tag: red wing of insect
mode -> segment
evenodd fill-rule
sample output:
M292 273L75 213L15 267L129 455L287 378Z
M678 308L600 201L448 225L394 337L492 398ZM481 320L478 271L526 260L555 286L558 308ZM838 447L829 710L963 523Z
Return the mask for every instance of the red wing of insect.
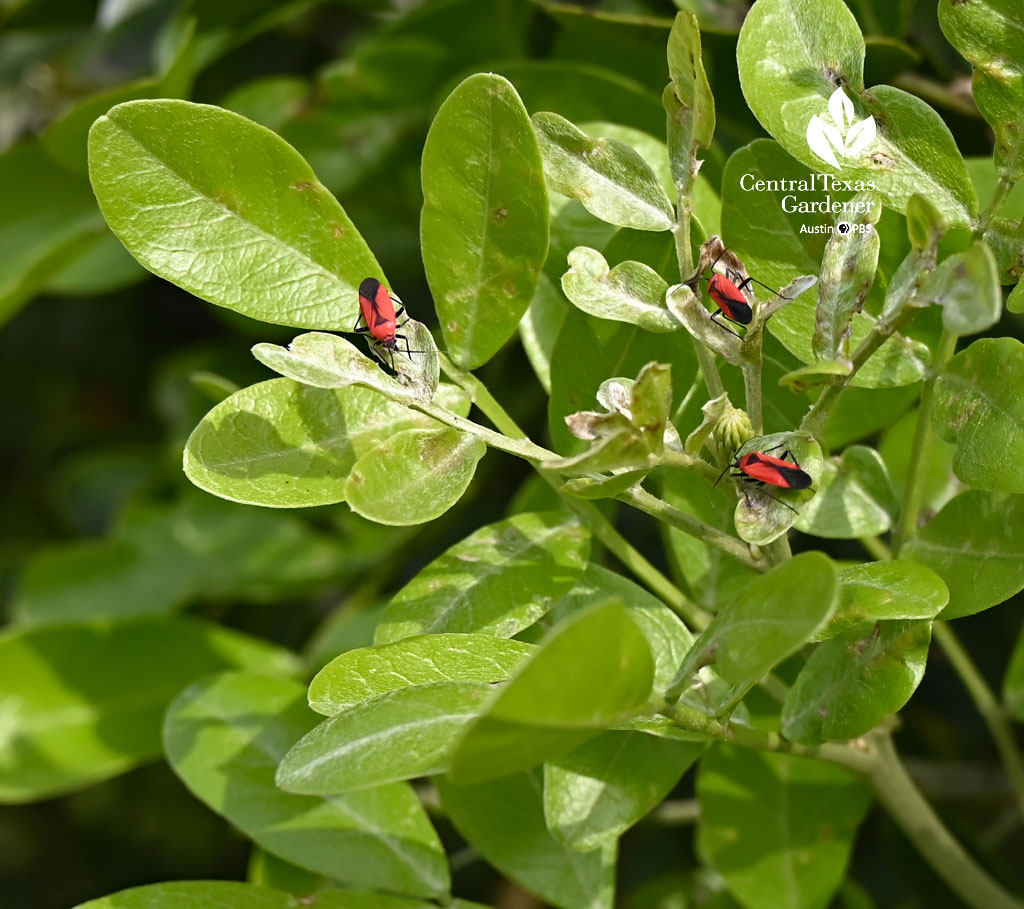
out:
M724 276L719 274L714 274L709 282L708 292L712 299L727 318L736 323L743 325L749 325L752 320L752 310L741 290Z
M776 487L799 490L810 488L813 479L797 465L790 461L757 452L752 452L740 458L736 466L745 474L759 481Z

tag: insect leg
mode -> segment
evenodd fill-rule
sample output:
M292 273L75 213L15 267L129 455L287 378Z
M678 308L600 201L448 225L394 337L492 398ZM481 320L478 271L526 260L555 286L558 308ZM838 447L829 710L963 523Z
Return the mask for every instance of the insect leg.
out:
M711 317L711 321L712 321L721 328L738 338L742 340L741 336L730 328L717 320L717 316L723 315L722 309L718 309Z

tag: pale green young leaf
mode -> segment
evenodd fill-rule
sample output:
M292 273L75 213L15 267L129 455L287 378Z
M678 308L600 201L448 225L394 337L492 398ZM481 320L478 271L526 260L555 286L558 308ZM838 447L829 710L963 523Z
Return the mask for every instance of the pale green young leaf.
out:
M931 619L938 615L949 600L949 592L941 578L925 565L901 559L892 561L863 563L839 569L840 592L836 611L829 624L819 633L818 638L828 638L862 623L898 619Z
M614 139L592 139L563 117L553 113L537 113L532 119L543 159L545 179L552 188L563 194L580 200L590 213L609 223L623 227L659 231L670 229L673 223L672 205L656 176L641 156L629 146Z
M186 689L168 708L163 733L165 751L172 768L194 794L266 850L299 866L356 887L379 888L415 896L434 897L446 895L450 884L444 851L416 795L407 784L396 783L363 792L322 797L290 794L275 787L275 771L290 745L312 729L319 717L307 708L304 687L297 682L253 673L231 672L206 679Z
M942 308L944 328L959 336L977 333L991 327L998 321L1002 311L1002 295L996 261L988 244L977 241L965 251L952 255L943 261L923 285L920 292L924 299L938 303Z
M1024 312L1024 284L1018 283L1013 288L1006 300L1006 307L1008 312L1018 314Z
M901 708L911 697L924 675L931 632L931 620L885 621L857 625L818 645L800 672L784 703L782 714L782 734L791 741L810 744L833 740L849 740L865 734Z
M924 195L916 193L909 197L906 210L907 232L912 245L919 250L925 250L934 249L946 231L946 225L941 213Z
M604 257L595 250L579 246L568 255L569 270L562 278L562 288L569 300L580 309L596 317L634 324L649 331L674 331L682 326L665 307L665 296L669 286L660 275L645 264L633 261L625 261L610 269Z
M979 2L965 3L954 0L940 0L938 11L939 24L946 37L973 65L972 93L979 110L995 131L995 164L1001 175L1014 183L1024 177L1024 53L1021 49L1024 36L1024 11L1015 0L983 0Z
M726 602L707 628L697 639L682 664L678 676L681 680L695 680L697 671L709 660L713 661L716 673L732 688L729 700L739 696L779 663L816 635L828 622L836 608L839 585L835 564L820 552L806 552L786 561L748 583ZM720 710L724 703L708 704L712 712Z
M438 517L449 509L462 497L473 477L477 464L486 452L487 445L476 436L450 428L407 429L389 437L354 463L345 485L345 500L356 513L378 523L401 526L425 523Z
M416 352L411 359L400 348L394 360L397 377L392 377L347 340L334 334L312 332L298 336L286 347L262 342L253 347L253 355L265 365L286 377L313 387L331 389L360 385L379 391L396 401L407 403L429 401L437 387L439 376L439 358L430 334L422 324L410 322L404 329Z
M875 278L878 262L880 240L875 226L881 213L880 200L872 194L866 193L854 198L868 199L874 204L865 212L849 216L849 222L854 228L844 235L835 230L825 247L820 270L815 328L812 340L812 348L818 359L828 361L852 356L851 322L855 313L861 312Z
M974 342L950 360L936 381L932 426L939 438L954 445L953 470L963 482L978 488L1014 492L1024 492L1024 459L1019 454L1024 451L1024 345L1012 338L985 338Z
M830 458L825 461L817 494L803 506L794 527L802 531L819 537L849 539L880 534L889 530L898 508L898 502L884 462L879 454L873 449L862 446L850 446L837 458Z
M849 139L861 121L873 122L878 131L865 148L852 147L849 156L842 158L842 178L872 182L888 206L903 212L912 193L924 193L952 226L968 224L977 210L977 198L952 135L939 115L921 99L885 84L863 89L864 42L853 14L842 0L770 0L758 3L745 19L736 50L740 79L746 101L766 130L795 158L816 169L838 170L818 157L808 142L808 126L814 116L837 131L840 139ZM852 120L842 104L828 104L840 87L853 110ZM838 109L842 123L835 122L834 110Z
M1024 273L1024 224L1017 218L995 217L983 234L983 241L988 245L995 257L999 274L999 279L1002 284L1017 284Z
M310 707L327 716L334 716L353 706L394 690L448 681L495 682L505 681L533 650L533 645L485 634L456 634L436 633L405 638L391 643L361 648L340 654L323 668L310 683L308 695Z
M450 775L456 782L473 782L523 770L570 749L608 727L638 714L652 692L654 661L645 637L622 604L613 601L593 606L561 623L537 648L503 688L498 690L483 710L482 715L464 730L451 757ZM564 671L567 666L575 667L571 673Z
M306 794L330 794L362 790L447 770L455 737L479 714L488 697L489 685L476 682L442 682L429 685L395 690L363 703L322 722L290 748L277 769L276 784L287 792Z
M0 762L5 767L0 789L0 802L25 802L79 789L156 758L160 751L160 723L166 706L182 688L204 675L233 668L257 669L266 673L289 674L297 671L297 662L288 652L240 633L190 620L162 618L128 620L115 623L79 623L27 629L10 629L0 637L0 687L5 693L5 738L0 751Z
M692 158L694 148L710 146L715 130L715 113L714 102L703 64L701 50L700 29L696 18L692 13L681 12L676 15L669 37L667 53L669 71L676 97L686 112L688 127L678 148L686 148ZM682 175L677 172L675 176L677 182L681 182Z
M338 503L345 500L345 482L357 460L393 435L408 428L436 426L434 421L371 389L352 385L335 391L309 387L287 379L274 379L239 390L212 409L193 431L184 450L184 470L191 481L206 491L234 501L273 507L297 507Z
M610 842L589 852L580 852L552 836L545 822L541 771L535 771L461 787L442 777L436 780L445 813L458 831L490 864L531 892L560 909L611 909L614 899L617 842Z
M747 909L778 909L783 906L804 909L825 909L843 880L852 849L855 833L870 804L870 794L858 778L843 768L821 761L717 745L701 762L696 782L701 809L698 831L698 850L725 879L729 889Z
M366 276L384 280L380 266L336 199L321 185L305 160L275 133L223 108L171 100L140 100L118 105L94 123L89 136L90 176L103 216L131 253L151 271L203 299L262 321L305 328L350 330L358 312L358 286Z
M941 615L945 620L969 615L1002 603L1024 588L1024 497L1006 493L969 490L955 497L913 538L901 549L901 555L926 565L942 578L949 590L949 602Z
M589 535L577 519L555 512L529 512L480 528L425 567L396 595L386 609L376 630L375 643L384 644L415 635L438 633L480 633L508 639L544 616L560 597L572 590L586 566L590 548Z
M544 768L544 808L547 827L555 837L578 850L586 851L611 843L662 801L706 747L705 743L680 741L636 731L611 730L547 763Z
M442 104L431 126L423 151L422 172L424 203L421 219L421 237L424 265L449 353L464 368L476 368L490 359L513 333L533 297L548 250L549 228L548 202L538 146L527 112L514 87L502 76L478 73L463 81Z

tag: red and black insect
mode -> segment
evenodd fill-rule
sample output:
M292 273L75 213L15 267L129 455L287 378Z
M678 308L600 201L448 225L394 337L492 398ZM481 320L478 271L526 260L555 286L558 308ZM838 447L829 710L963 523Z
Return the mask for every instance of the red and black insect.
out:
M779 458L767 453L783 447L780 445L762 452L752 451L738 457L724 468L715 483L715 488L729 469L736 471L731 476L740 478L745 483L751 483L761 488L772 486L784 489L800 490L809 488L812 484L812 478L800 466L791 450L786 449ZM795 512L794 508L774 495L764 492L769 497Z
M410 350L408 338L396 331L409 321L408 317L402 322L397 321L405 312L405 308L398 296L389 292L376 278L368 277L361 282L359 289L360 314L357 318L353 330L358 333L369 333L372 338L371 344L388 351L393 369L394 365L393 353L400 350L398 340L405 341L405 353L412 359L412 353L419 352ZM401 307L396 312L394 303L397 301ZM364 321L366 325L360 329L359 322Z
M753 316L751 307L743 291L751 282L756 283L777 295L777 292L750 276L742 278L741 274L733 269L727 269L726 274L714 273L709 281L708 293L718 308L711 318L714 322L719 314L723 315L732 322L745 326L750 324ZM712 270L727 249L723 249L711 266ZM717 323L724 329L735 335L733 331L726 326Z

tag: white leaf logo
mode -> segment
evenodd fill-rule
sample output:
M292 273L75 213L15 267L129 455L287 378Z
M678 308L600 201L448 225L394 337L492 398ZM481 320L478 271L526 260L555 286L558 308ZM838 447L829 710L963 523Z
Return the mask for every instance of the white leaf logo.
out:
M828 102L829 116L832 122L814 115L808 124L806 136L809 147L819 158L837 169L842 169L838 158L849 158L859 155L875 140L876 126L873 116L861 121L855 121L853 104L841 87L835 90Z

